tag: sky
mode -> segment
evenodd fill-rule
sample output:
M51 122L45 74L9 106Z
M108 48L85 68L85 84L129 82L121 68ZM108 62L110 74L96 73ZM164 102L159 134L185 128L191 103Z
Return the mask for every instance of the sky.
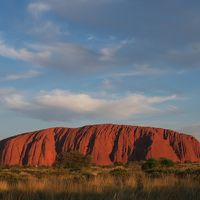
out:
M26 0L0 0L0 139L23 132L44 128L61 126L68 127L79 127L87 124L112 123L160 127L172 129L192 134L200 139L200 108L199 104L200 96L200 1L194 0L171 0L165 1L155 0Z

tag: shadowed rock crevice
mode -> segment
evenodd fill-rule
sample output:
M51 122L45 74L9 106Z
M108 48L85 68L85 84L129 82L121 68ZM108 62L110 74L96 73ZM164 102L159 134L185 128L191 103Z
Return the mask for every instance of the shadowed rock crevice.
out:
M0 163L4 163L5 158L6 154L4 154L5 146L7 142L7 140L3 140L1 143L0 148Z
M80 128L77 132L74 140L73 150L76 151L78 151L80 146L80 144L85 135L86 133L87 135L87 132L89 128L90 127L82 127L84 128Z
M117 132L116 137L114 141L114 145L112 151L109 156L111 161L114 162L116 153L117 153L119 140L121 133L123 129L124 128L120 128L118 131L118 134Z
M87 150L86 154L92 154L92 153L94 146L96 138L96 129L95 131L91 136L89 140L88 147L87 145Z
M64 145L66 141L68 136L69 130L64 128L60 128L62 129L58 132L58 130L55 131L54 139L55 141L55 150L57 155L59 155L62 151Z
M134 144L134 150L132 156L132 158L129 158L133 161L136 160L138 161L147 159L146 158L146 156L150 149L152 142L151 135L150 135L146 133L147 134L142 135L140 138L136 139L136 140Z
M31 149L33 144L36 142L38 134L41 132L39 131L37 131L34 135L32 141L29 143L27 145L25 149L25 153L22 160L22 165L25 165L23 166L28 165L29 165L29 161L30 157L29 158L30 149Z
M171 133L170 142L170 144L174 152L181 162L183 158L184 159L183 151L183 147L181 146L184 145L180 143L182 143L181 139L182 141L182 137L178 137L180 136L176 134L178 133Z

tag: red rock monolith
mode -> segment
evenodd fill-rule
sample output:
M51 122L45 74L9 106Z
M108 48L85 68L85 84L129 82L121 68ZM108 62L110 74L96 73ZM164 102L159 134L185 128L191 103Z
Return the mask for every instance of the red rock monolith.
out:
M93 162L99 165L110 165L116 162L125 163L132 161L137 161L152 158L159 158L163 157L168 158L174 161L181 162L187 161L196 162L200 161L200 142L192 136L165 129L148 127L143 127L124 125L103 124L101 125L91 125L78 128L53 128L32 132L26 133L0 141L0 164L5 165L16 165L43 166L41 165L49 166L53 165L58 155L63 152L70 151L79 151L85 155L88 154L92 156Z

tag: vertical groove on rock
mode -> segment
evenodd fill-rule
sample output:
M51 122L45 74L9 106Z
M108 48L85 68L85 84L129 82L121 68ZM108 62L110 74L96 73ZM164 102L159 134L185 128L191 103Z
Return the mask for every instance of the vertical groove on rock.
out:
M116 153L118 149L118 144L120 135L123 129L122 126L118 131L118 132L115 138L113 147L112 151L109 156L111 161L114 162Z
M66 140L67 140L68 134L70 130L69 129L61 128L61 129L58 133L57 130L54 136L54 139L56 144L55 146L55 150L58 156L62 151L62 149Z
M30 150L32 146L32 145L35 141L37 137L37 136L40 132L41 131L37 131L37 133L36 131L32 139L26 146L26 147L23 159L22 160L22 164L24 165L28 165L30 157L29 159L29 156ZM30 159L33 160L33 157Z
M97 134L96 128L93 134L92 134L89 140L89 142L87 146L87 152L86 153L87 155L92 153L94 146L96 138L96 132Z
M133 156L132 160L145 160L146 156L148 152L149 147L151 146L152 142L150 135L149 135L145 133L143 135L143 131L141 129L140 131L140 137L137 139L136 140L134 144L134 149Z

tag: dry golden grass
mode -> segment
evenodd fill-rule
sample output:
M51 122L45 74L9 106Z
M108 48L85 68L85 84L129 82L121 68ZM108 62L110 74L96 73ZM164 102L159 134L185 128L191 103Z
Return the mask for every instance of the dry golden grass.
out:
M109 173L114 169L118 169L121 167L105 168L96 167L79 171L75 171L61 170L49 168L39 169L5 169L0 171L0 199L5 200L74 200L131 200L194 200L200 200L200 180L193 177L194 176L180 177L176 176L173 174L165 175L161 174L160 176L154 177L141 171L140 168L133 166L125 168L129 173L128 175L116 176Z
M9 189L9 184L5 181L0 181L0 192L4 191L8 191Z

